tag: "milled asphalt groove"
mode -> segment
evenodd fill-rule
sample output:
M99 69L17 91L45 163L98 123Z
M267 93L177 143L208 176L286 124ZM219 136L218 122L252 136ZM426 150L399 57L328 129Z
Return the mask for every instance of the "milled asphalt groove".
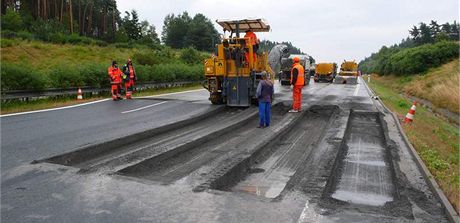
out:
M251 146L244 141L255 139L257 132L258 118L253 118L245 122L241 122L238 126L220 137L215 137L211 138L206 142L199 144L193 146L167 157L163 155L150 158L139 163L118 171L119 174L140 178L166 183L170 183L180 179L201 167L210 163L215 160L233 153L241 152ZM288 107L279 105L274 107L272 125L277 125L283 115L287 113Z
M296 125L289 129L280 140L271 142L266 146L262 152L253 157L255 164L250 169L246 178L230 190L235 191L241 191L269 198L273 198L278 197L285 187L288 182L300 166L303 165L306 159L310 154L313 147L316 147L318 142L323 136L327 126L333 114L339 108L334 106L327 106L321 107L317 106L302 114L302 118L296 122Z
M198 117L176 123L148 131L138 136L134 136L128 137L124 140L120 139L102 144L92 146L72 152L60 155L43 160L44 162L48 162L81 168L81 172L91 172L101 168L108 169L130 164L131 163L170 151L187 145L191 143L201 141L213 134L219 134L223 133L236 124L254 116L258 113L255 108L250 108L245 110L226 108L206 114L203 114Z
M363 113L352 112L350 128L346 138L346 144L347 152L341 163L341 174L337 183L336 189L332 195L333 198L344 201L353 203L377 206L381 206L393 200L394 188L390 168L386 160L386 147L384 141L384 136L382 127L379 121L378 113L367 112Z
M246 147L246 149L221 161L219 166L214 169L207 175L207 179L193 189L196 192L200 192L208 189L229 190L248 175L248 173L253 172L252 169L257 159L262 157L272 149L276 149L276 146L266 146L272 142L279 142L282 138L286 136L290 129L292 129L304 116L308 116L309 112L305 112L303 113L289 113L284 116L282 122L261 140L257 140L248 145L244 144L242 145Z
M405 179L402 179L398 169L393 164L393 156L390 151L394 145L388 138L384 131L384 124L380 113L376 112L360 111L351 110L343 138L338 148L333 166L329 173L327 182L321 193L320 203L321 207L331 210L350 210L359 209L361 213L380 214L385 214L386 216L403 217L410 219L414 218L413 213L411 211L409 199L420 199L419 195L404 187ZM306 187L304 192L310 193L317 198L318 192ZM426 206L433 205L427 201Z

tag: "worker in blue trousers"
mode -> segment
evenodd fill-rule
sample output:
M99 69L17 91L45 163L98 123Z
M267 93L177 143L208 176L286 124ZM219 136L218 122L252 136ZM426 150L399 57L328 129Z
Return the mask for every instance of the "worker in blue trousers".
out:
M267 73L264 72L262 75L262 80L260 80L257 88L256 95L258 99L259 103L259 124L258 128L263 128L268 127L270 126L271 110L271 102L274 91L273 83L269 80L269 77L267 77Z

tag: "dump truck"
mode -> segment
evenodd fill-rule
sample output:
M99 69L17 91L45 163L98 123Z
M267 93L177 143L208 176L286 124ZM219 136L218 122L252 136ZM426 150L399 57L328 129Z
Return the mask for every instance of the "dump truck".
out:
M314 80L315 82L324 81L330 82L332 83L334 78L336 77L337 71L337 64L335 63L318 63L315 67L315 71Z
M240 37L240 34L248 30L255 32L270 32L270 25L263 19L243 19L241 20L215 20L224 29L224 35L221 42L216 45L216 53L206 60L205 58L204 67L205 80L202 86L209 91L210 95L209 99L212 104L223 104L234 107L248 107L253 103L257 103L256 92L257 86L263 75L269 75L273 81L274 74L268 63L268 56L267 52L258 52L254 58L254 50L249 38ZM230 36L226 38L226 32L230 32Z
M281 69L278 75L279 75L279 80L282 86L283 85L290 85L291 77L291 71L293 62L293 58L297 57L300 59L300 63L304 68L304 73L305 77L304 78L305 82L304 85L308 85L310 81L310 72L311 64L309 58L309 56L305 54L291 54L289 57L281 59Z
M348 61L344 60L340 67L340 70L338 74L334 79L334 83L341 84L357 84L358 76L358 64L354 61Z

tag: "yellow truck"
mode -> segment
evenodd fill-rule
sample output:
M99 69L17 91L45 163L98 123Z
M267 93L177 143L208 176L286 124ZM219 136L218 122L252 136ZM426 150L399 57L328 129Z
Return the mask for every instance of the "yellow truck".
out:
M341 64L339 73L334 80L334 83L339 84L357 84L358 74L358 64L354 61L349 61L343 60L345 61Z
M330 82L332 83L337 73L337 64L335 63L317 63L315 69L314 80L315 82L324 81Z

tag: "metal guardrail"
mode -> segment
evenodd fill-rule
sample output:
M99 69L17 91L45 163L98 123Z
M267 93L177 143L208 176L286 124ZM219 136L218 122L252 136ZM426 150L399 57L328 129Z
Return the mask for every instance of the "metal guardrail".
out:
M34 90L19 90L1 91L1 101L14 100L27 100L35 98L43 98L61 96L68 96L77 95L78 88L68 88L64 89L56 89ZM136 90L156 89L165 88L178 87L191 84L197 84L202 82L200 81L179 81L177 82L173 82L157 83L153 82L149 83L140 83L135 85ZM81 87L82 93L85 94L97 95L103 93L110 93L110 86L106 87L97 88L93 87Z

